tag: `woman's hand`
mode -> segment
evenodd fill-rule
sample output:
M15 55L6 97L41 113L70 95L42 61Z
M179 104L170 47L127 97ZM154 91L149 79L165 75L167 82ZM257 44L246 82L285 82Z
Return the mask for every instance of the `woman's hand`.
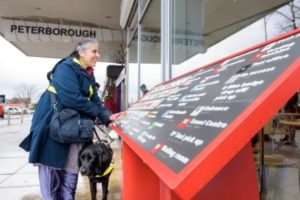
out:
M126 115L126 112L121 112L113 114L108 118L112 121L114 121L120 118L121 118L121 117Z

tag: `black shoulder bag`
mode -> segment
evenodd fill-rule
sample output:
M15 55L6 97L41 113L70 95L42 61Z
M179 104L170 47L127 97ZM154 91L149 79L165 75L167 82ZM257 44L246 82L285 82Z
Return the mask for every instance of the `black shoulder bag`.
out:
M54 109L54 113L50 122L49 135L52 139L60 143L68 144L73 143L82 143L92 141L93 137L94 126L94 122L90 119L85 118L81 118L80 114L75 110L67 108L64 108L60 110L57 110L57 106L56 95L50 91L51 97L51 103Z

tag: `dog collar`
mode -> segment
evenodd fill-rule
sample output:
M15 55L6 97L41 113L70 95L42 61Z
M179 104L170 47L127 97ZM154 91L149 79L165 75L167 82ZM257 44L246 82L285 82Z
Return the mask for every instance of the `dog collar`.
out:
M111 165L104 171L102 175L97 175L94 177L98 178L103 177L107 175L111 172L112 172L112 171L114 168L113 164L109 164Z

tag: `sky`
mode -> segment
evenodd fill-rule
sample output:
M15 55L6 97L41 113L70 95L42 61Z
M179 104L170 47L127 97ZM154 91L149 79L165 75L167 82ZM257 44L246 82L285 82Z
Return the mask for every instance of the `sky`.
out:
M52 69L59 59L46 58L30 57L25 55L18 49L9 42L5 40L1 35L0 37L0 53L1 57L0 62L0 94L5 94L7 99L15 97L18 86L24 84L30 86L35 86L38 91L37 93L36 100L48 86L48 82L46 77L46 73ZM95 69L95 74L96 80L100 83L102 90L105 82L106 72L106 67L110 63L102 63L98 62Z

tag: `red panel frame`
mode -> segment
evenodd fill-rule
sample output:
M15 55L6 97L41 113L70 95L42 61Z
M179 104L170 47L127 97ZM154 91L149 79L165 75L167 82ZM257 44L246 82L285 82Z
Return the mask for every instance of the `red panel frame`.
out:
M267 122L288 100L300 87L300 58L298 57L285 72L284 72L258 97L227 127L202 151L184 168L177 174L175 173L154 157L150 152L148 152L130 138L115 126L112 127L122 138L127 145L131 147L134 152L141 158L168 187L180 196L189 199L193 197L209 183L243 148L251 139ZM255 46L231 55L217 61L196 69L173 79L171 81L204 68L255 49L285 38L300 32L300 28L296 30Z

